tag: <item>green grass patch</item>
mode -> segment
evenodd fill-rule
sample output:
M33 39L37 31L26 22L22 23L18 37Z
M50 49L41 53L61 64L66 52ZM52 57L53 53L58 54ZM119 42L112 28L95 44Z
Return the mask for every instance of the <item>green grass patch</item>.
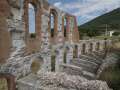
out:
M114 90L120 90L120 52L119 55L119 59L117 64L108 68L103 71L99 79L105 81L106 81L110 88L112 88Z

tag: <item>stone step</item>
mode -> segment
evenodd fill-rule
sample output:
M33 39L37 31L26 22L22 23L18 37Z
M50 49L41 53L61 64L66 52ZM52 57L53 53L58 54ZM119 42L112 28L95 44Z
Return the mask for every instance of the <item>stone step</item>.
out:
M98 57L103 57L105 54L105 52L101 51L103 52L95 52L97 51L91 53L95 55Z
M87 78L88 80L92 80L96 78L96 75L93 73L87 71L83 71L83 77Z
M99 65L103 62L102 61L93 57L86 55L80 55L80 59L82 59L88 61L93 62Z
M89 64L93 66L97 66L96 67L100 64L97 64L94 62L88 60L76 58L75 58L71 61L77 61L79 63Z
M90 71L88 72L96 73L97 70L99 66L89 63L85 63L87 62L83 60L80 61L74 60L70 63L73 65L80 67L85 71Z
M71 75L77 75L82 76L83 75L83 71L82 68L74 65L69 65L71 64L67 65L69 64L61 64L61 72L64 72Z

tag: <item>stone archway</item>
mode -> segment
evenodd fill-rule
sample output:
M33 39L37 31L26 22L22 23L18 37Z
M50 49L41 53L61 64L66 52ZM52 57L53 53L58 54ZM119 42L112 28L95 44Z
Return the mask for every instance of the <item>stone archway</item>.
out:
M55 9L51 9L50 12L50 31L51 41L52 43L55 39L57 35L57 31L59 30L57 30L58 22L58 15L56 10Z
M65 41L67 38L67 17L66 16L62 16L62 30Z
M105 39L104 46L105 51L107 48L107 41Z
M84 44L86 43L82 44L82 54L85 54L86 52L86 44Z
M56 56L55 51L53 51L51 57L51 71L54 72L55 72L56 62Z
M29 3L28 6L28 19L29 33L31 38L35 38L36 36L36 31L35 28L36 30L35 26L35 22L36 10L35 6L31 3Z
M63 61L66 65L67 61L67 46L64 50L64 56Z

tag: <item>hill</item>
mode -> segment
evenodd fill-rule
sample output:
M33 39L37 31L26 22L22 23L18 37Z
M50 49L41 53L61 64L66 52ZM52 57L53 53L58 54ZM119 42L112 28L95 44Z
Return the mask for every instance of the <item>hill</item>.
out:
M112 29L120 30L120 8L118 8L110 12L98 17L93 20L86 23L80 26L79 25L79 30L82 29L83 30L84 29L89 30L87 29L101 30L105 30L106 24L108 25L108 30L112 30L110 29L114 30Z

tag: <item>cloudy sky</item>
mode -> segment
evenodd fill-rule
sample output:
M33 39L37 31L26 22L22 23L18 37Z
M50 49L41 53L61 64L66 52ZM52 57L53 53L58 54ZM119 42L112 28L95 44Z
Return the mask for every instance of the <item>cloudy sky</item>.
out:
M65 11L76 16L77 16L78 25L80 25L89 21L101 15L111 11L119 7L120 7L120 0L48 0L50 4L52 4L57 7L64 11Z

